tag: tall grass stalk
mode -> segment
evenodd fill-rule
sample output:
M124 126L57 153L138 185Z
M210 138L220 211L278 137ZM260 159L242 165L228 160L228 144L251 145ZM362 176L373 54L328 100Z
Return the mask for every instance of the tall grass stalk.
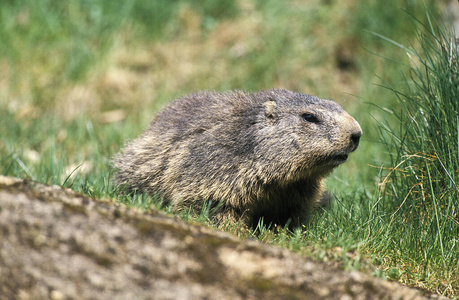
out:
M381 191L383 200L388 207L395 206L397 211L392 215L399 226L406 229L399 237L401 241L401 251L411 252L414 262L427 268L433 266L447 278L458 276L456 269L459 262L459 249L457 244L459 240L459 191L457 183L459 182L459 86L458 47L453 30L446 22L437 22L427 13L427 22L423 23L413 17L413 22L420 47L405 47L392 41L396 45L402 48L411 59L411 66L404 90L396 90L388 86L397 96L402 110L395 114L398 121L399 130L381 126L382 140L390 152L392 168L384 180Z

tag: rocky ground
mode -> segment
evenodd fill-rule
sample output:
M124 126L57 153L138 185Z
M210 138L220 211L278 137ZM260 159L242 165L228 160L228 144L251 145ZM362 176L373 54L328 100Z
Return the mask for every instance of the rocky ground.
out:
M446 299L442 297L355 272L346 272L282 249L252 241L244 241L228 234L200 226L188 224L155 211L146 213L110 201L89 199L70 190L29 181L0 176L0 299Z

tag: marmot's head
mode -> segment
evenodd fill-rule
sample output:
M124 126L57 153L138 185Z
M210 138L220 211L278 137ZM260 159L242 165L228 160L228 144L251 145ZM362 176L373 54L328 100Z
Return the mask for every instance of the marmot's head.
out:
M331 172L334 168L346 161L349 153L355 150L358 146L362 131L356 120L343 110L341 106L334 101L320 99L314 96L282 90L270 90L255 94L258 99L264 98L264 125L260 129L261 133L260 151L264 151L270 156L269 160L275 164L278 169L283 169L283 175L292 179L299 179L314 176L324 176Z

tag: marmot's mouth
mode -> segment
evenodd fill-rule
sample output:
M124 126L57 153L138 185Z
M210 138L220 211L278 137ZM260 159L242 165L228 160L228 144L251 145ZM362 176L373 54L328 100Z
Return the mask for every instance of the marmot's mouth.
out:
M348 154L342 153L343 154L338 154L330 157L329 162L333 165L338 165L343 163L347 161L348 157Z
M333 157L333 160L340 162L345 162L348 158L348 154L340 154L342 155L337 155Z

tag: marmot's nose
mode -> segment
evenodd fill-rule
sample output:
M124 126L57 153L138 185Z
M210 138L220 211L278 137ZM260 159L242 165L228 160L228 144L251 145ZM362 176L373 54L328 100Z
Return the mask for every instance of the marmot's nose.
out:
M351 141L353 145L354 149L356 149L359 144L360 137L362 136L362 131L360 130L358 131L356 131L351 134Z

